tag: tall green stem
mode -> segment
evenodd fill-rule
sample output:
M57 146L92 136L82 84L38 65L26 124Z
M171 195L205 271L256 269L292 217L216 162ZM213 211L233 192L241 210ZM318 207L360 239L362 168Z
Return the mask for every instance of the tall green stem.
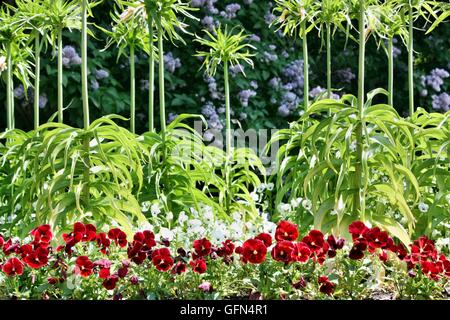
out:
M327 96L330 100L332 94L331 83L331 34L331 28L329 23L327 23L326 26L326 40L327 60Z
M411 117L414 112L414 91L413 74L414 70L413 65L414 61L413 42L413 8L411 4L409 7L409 28L408 51L408 77L409 99L409 113Z
M40 90L39 86L40 78L40 56L41 46L40 35L38 31L36 31L35 42L35 73L34 94L34 129L36 130L39 126L39 102Z
M158 55L159 65L159 108L161 128L161 132L164 134L166 130L166 106L164 88L164 53L163 36L163 32L161 22L161 17L158 20L158 51L159 57Z
M225 171L225 175L227 190L228 195L226 199L226 207L227 213L230 213L229 209L231 205L231 186L230 167L230 163L232 155L232 148L231 125L231 108L230 99L229 78L228 61L224 61L224 77L225 95L226 117L226 156Z
M361 198L362 176L363 144L363 125L364 127L363 118L364 101L365 91L365 18L365 0L360 0L359 29L359 63L358 86L358 113L359 121L356 130L356 152L355 177L355 184L354 203L353 212L356 214L361 208L362 196ZM362 217L364 220L364 212L361 212Z
M82 80L81 78L82 84L82 96L83 112L83 116L84 128L86 129L90 126L89 113L88 88L88 83L87 74L88 70L87 63L87 0L82 0L82 40L81 38L82 46L82 63L81 70Z
M393 47L393 39L389 37L388 42L388 49L387 47L388 53L388 90L389 94L388 99L388 105L393 106L394 85L394 68Z
M164 137L166 129L165 105L165 94L164 71L164 59L163 36L163 31L161 21L161 17L158 17L157 26L158 24L158 36L159 70L159 89L160 111L160 119L161 131Z
M135 133L135 50L133 45L131 46L130 47L130 129L132 133Z
M149 131L152 132L154 131L154 68L155 60L153 54L153 34L154 36L153 22L150 14L148 19L149 37L149 90Z
M13 67L12 65L11 46L12 48L11 43L8 43L7 48L7 75L6 94L6 98L7 120L7 129L9 130L14 129L13 120L13 104L12 71Z
M57 61L58 66L57 85L58 89L57 93L58 97L58 121L59 123L63 123L63 73L62 52L62 29L59 29L57 43L58 41L58 63Z
M301 21L301 30L303 38L302 39L303 52L304 66L304 101L305 107L306 109L309 105L309 73L308 52L307 35L306 30L306 20Z
M82 78L82 93L83 111L83 115L84 129L88 130L90 124L89 115L88 89L87 74L87 6L87 0L82 0L82 49L81 51L82 55L82 66L81 70ZM83 143L85 150L85 156L84 158L85 166L83 174L84 185L82 193L85 205L88 206L90 198L90 156L89 158L90 150L90 138L87 134L84 139Z

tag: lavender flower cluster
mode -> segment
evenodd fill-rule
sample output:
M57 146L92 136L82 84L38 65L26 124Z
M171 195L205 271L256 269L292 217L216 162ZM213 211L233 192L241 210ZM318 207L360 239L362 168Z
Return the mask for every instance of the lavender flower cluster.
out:
M164 55L164 57L165 69L171 73L174 73L176 69L180 68L181 66L181 62L179 58L174 58L172 52L168 52L168 53Z
M441 111L445 112L450 111L450 95L444 92L438 95L433 95L432 98L432 105L433 109L437 111Z
M444 69L438 68L434 68L428 75L424 76L421 77L421 83L423 87L429 86L430 87L437 92L441 92L441 87L444 83L444 79L450 77L450 75L448 71Z
M64 66L64 67L68 68L73 65L79 65L82 63L81 58L73 46L68 45L63 48L62 53L62 62Z
M13 93L15 98L21 101L21 106L24 107L35 104L34 103L34 92L31 87L29 87L26 93L25 90L22 84L19 84L15 89L14 87ZM47 105L48 101L47 95L44 93L40 95L39 96L39 108L43 109Z
M232 4L228 4L225 8L225 11L221 11L220 14L223 17L228 19L232 19L237 17L237 13L241 8L241 6L239 4L235 3L230 3Z
M287 117L295 110L296 110L301 101L302 93L302 89L304 85L303 68L304 63L303 60L294 60L286 66L283 70L282 75L283 79L279 78L274 78L269 81L269 86L275 89L281 89L284 91L278 110L278 114L283 117Z
M208 127L211 129L217 130L221 131L224 127L222 121L220 120L219 111L225 111L223 110L217 110L213 103L209 101L202 107L202 109L201 113L206 117L208 123ZM211 140L206 140L209 141Z

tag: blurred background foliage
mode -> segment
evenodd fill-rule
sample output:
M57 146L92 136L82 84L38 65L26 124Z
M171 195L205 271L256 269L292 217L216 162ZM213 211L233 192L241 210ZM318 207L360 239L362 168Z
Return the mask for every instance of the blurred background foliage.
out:
M241 24L251 36L251 44L257 48L254 70L245 65L245 77L238 68L231 70L232 83L231 90L233 117L244 128L283 128L288 126L289 121L297 120L302 110L303 92L302 58L301 41L286 38L268 26L274 18L271 1L253 0L193 0L191 5L201 10L194 13L201 21L189 20L190 32L200 35L203 28L209 29L220 23L232 26ZM165 58L167 91L166 98L168 121L173 120L180 113L203 113L211 128L222 130L225 118L223 79L219 76L214 79L207 77L200 69L202 61L194 56L199 44L188 39L187 45L167 46ZM418 21L414 39L416 54L415 68L416 106L431 111L448 111L450 107L450 74L450 29L446 23L439 25L429 36L419 29L424 21ZM111 46L107 51L100 51L106 46L106 35L91 24L95 37L89 38L89 74L91 109L91 118L95 119L108 114L119 114L127 117L129 113L129 63L126 57L117 58L117 47ZM68 109L65 113L65 123L76 126L82 126L82 112L79 55L79 32L64 31L64 103ZM341 32L336 30L332 44L333 83L339 95L357 92L357 72L358 46ZM48 49L41 62L41 124L57 111L57 68L56 53ZM326 56L325 47L317 31L313 30L309 35L310 65L310 95L312 99L322 92L326 86ZM147 129L148 87L148 57L144 52L136 51L137 106L136 132L141 133ZM387 86L387 56L383 48L379 48L373 37L367 43L366 72L368 90ZM395 108L405 116L408 106L407 81L407 50L399 39L395 44ZM15 80L16 127L25 130L31 130L33 126L33 100L32 87L26 96L25 89ZM114 9L115 1L105 1L93 9L95 18L89 21L105 28L111 28L111 18L109 14ZM0 86L0 114L5 114L5 88L3 82ZM0 117L0 132L6 127L6 117Z

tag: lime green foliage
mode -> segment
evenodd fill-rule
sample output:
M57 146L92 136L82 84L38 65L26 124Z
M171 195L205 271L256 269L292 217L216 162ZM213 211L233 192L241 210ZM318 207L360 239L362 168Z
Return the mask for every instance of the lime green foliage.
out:
M7 151L2 153L1 161L6 165L3 178L10 182L10 186L2 184L7 190L2 190L2 195L14 195L9 200L8 206L2 208L2 215L15 215L12 225L21 222L30 228L36 223L49 223L56 226L62 226L80 219L110 224L111 218L129 230L133 219L144 221L145 217L141 213L140 206L134 195L143 185L143 174L141 164L145 151L130 132L116 125L113 121L114 117L105 117L94 121L87 129L78 129L63 124L53 123L43 124L34 134L27 134L18 130L9 132L2 137L10 140ZM89 186L89 197L88 201L81 195L87 183ZM86 167L90 177L89 181L84 180ZM85 148L85 139L89 141L89 148Z

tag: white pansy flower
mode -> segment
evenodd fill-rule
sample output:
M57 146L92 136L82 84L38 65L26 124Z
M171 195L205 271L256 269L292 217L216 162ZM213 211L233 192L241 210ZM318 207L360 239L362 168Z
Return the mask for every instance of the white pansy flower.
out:
M306 199L302 201L302 205L306 210L310 211L312 208L312 202L308 199Z
M292 199L290 203L292 207L293 209L294 207L294 209L299 207L303 200L302 198L295 198L297 199Z
M150 204L152 204L148 201L146 201L141 204L141 209L143 212L147 212L150 208Z
M268 183L267 185L266 183L266 188L268 191L272 191L274 188L274 184L272 183Z
M422 211L420 212L424 213L428 212L429 208L429 207L426 203L420 202L422 203L419 203L418 207L419 211Z
M184 224L188 219L188 217L184 211L181 211L179 214L178 219L178 223L180 224Z
M166 218L168 221L172 221L173 219L173 214L170 210L168 213L167 211Z
M241 213L237 212L233 212L232 214L232 218L235 220L241 220Z
M291 210L291 205L288 203L281 203L279 206L279 210L284 213L290 212Z
M158 216L161 212L159 205L157 203L153 203L155 204L152 204L150 210L153 217L154 217Z

